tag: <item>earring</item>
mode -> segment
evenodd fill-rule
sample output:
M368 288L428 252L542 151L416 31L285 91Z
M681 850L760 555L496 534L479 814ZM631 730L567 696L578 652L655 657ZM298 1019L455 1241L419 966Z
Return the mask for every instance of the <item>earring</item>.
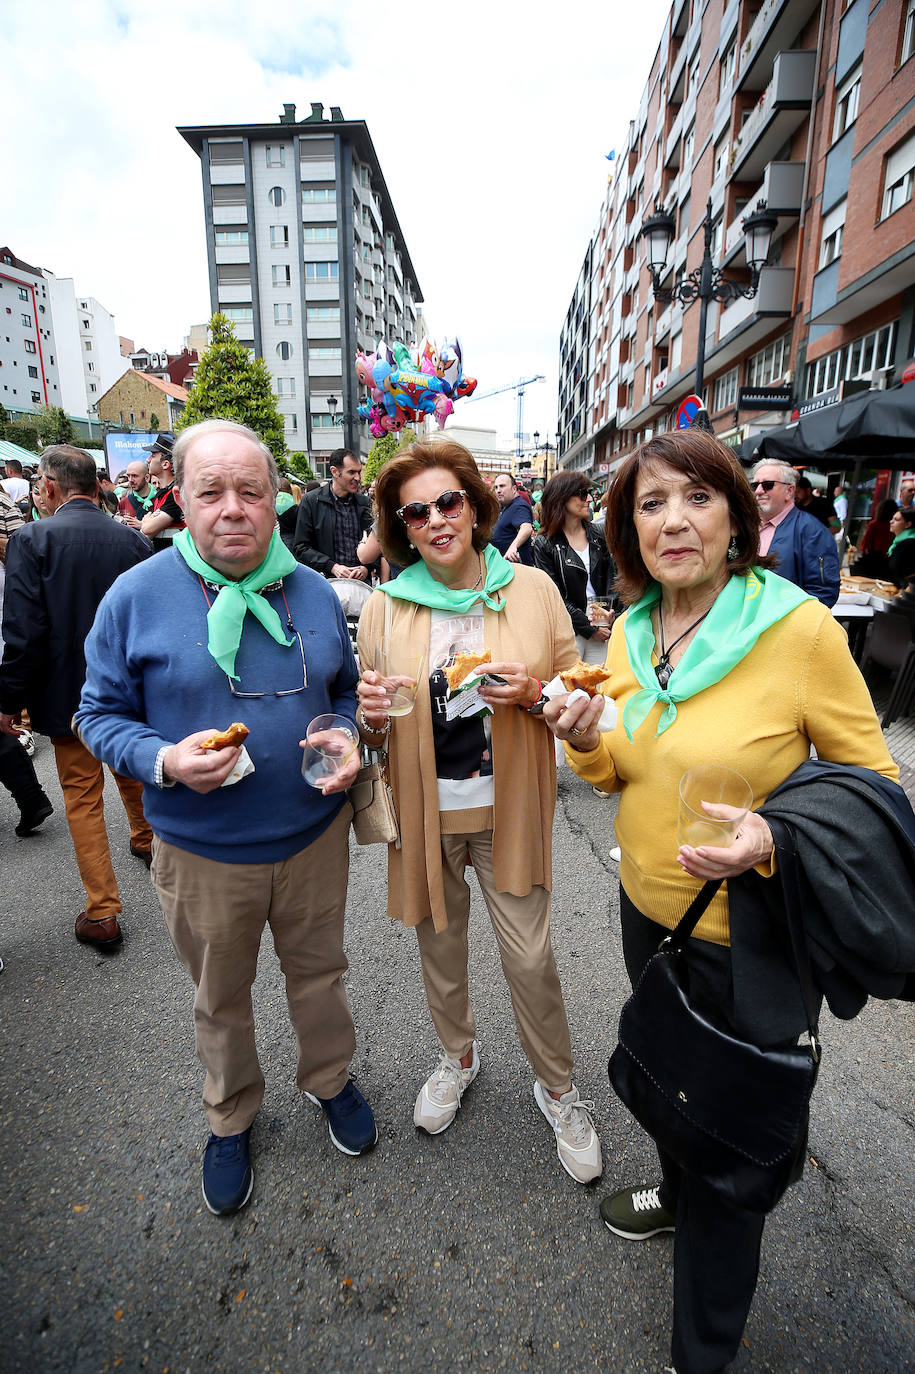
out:
M478 526L478 523L475 519L473 523L473 527L475 530Z
M727 558L729 562L735 561L739 556L739 552L738 543L736 535L733 535L729 542L727 552Z

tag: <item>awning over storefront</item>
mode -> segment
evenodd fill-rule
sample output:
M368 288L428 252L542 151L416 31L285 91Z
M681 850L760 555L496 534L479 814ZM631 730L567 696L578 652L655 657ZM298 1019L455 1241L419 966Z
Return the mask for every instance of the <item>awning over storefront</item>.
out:
M745 440L738 449L742 461L748 463L763 458L778 459L797 466L814 464L831 470L852 468L859 463L872 467L900 470L915 468L915 384L903 383L886 390L875 390L859 393L848 399L805 415L790 425L769 430Z

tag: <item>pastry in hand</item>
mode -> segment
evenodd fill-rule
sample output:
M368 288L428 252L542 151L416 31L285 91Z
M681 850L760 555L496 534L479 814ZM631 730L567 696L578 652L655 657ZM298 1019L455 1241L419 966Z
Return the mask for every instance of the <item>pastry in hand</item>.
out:
M601 683L608 680L611 674L599 664L587 664L580 660L575 665L559 674L563 684L569 692L579 689L585 691L588 696L592 697L598 694Z
M217 750L229 747L240 747L249 733L248 727L240 722L234 722L226 730L213 732L199 742L199 748L206 751Z
M454 691L466 678L474 670L484 663L491 662L491 653L488 649L481 653L459 653L456 657L453 664L444 669L450 691Z

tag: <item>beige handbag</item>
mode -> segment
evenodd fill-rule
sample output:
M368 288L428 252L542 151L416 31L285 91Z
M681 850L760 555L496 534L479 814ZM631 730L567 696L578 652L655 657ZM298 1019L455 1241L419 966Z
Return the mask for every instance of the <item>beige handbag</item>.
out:
M401 842L394 802L387 771L387 749L381 751L379 759L363 766L348 793L353 810L353 829L358 845L379 843L394 844L399 850Z

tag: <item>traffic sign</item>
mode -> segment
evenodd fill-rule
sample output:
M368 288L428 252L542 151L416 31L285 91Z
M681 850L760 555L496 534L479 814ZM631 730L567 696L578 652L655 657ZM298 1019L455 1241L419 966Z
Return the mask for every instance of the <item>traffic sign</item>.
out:
M677 411L677 425L678 429L688 428L692 423L697 413L702 407L702 399L698 396L692 393L682 401Z

